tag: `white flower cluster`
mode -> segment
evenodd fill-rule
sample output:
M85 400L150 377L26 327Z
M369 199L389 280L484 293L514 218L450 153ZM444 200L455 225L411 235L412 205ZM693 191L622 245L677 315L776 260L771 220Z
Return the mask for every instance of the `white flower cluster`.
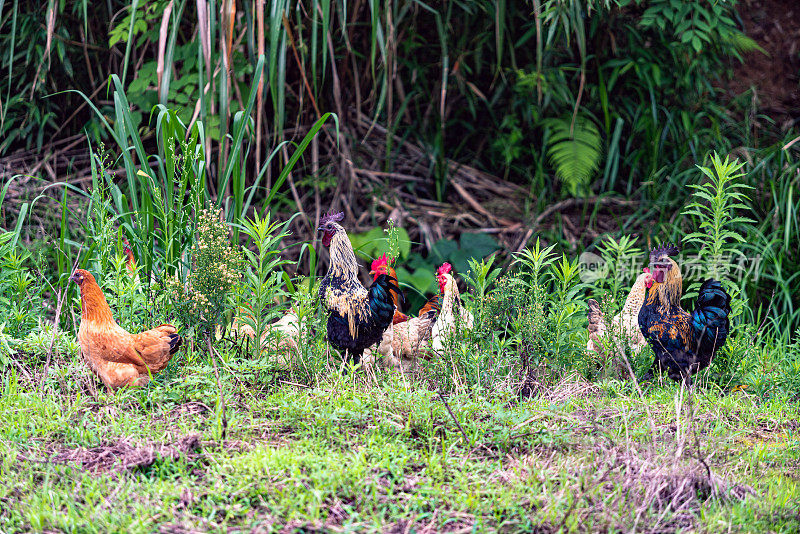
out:
M222 221L222 209L204 209L198 215L197 236L193 252L192 269L188 276L185 286L181 286L179 280L170 281L170 288L176 301L180 304L190 321L209 327L214 325L226 307L228 298L239 282L241 277L243 259L240 251L231 244L228 225Z

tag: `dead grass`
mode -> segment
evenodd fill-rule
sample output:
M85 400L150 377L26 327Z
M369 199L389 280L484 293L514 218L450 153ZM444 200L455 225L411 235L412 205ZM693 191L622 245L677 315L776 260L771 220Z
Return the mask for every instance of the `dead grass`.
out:
M575 372L571 372L564 377L553 388L548 391L543 392L543 397L551 402L565 402L570 400L589 399L595 399L607 397L607 393L601 388L595 384L590 382Z
M649 532L673 532L677 529L698 527L697 519L703 505L709 498L725 503L760 497L755 489L711 469L706 462L686 455L676 459L674 450L666 451L649 447L608 446L599 441L581 451L572 451L571 456L565 458L563 451L540 449L533 453L518 457L508 456L503 468L493 473L492 477L507 484L514 484L529 478L564 480L563 473L568 472L573 484L561 484L558 491L569 493L588 501L575 512L581 518L604 516L609 526L615 529ZM539 503L544 510L560 499L542 499Z
M388 534L408 534L412 532L423 534L433 534L441 532L453 534L463 534L474 532L476 524L475 517L470 514L463 513L451 514L447 512L439 512L437 509L428 519L424 520L409 519L396 521L387 525L384 532Z
M136 444L125 438L94 447L88 448L81 447L71 448L54 446L49 452L41 453L40 458L33 458L18 454L18 460L24 462L67 464L73 465L93 473L120 473L149 467L159 460L177 460L181 458L193 459L199 457L196 453L201 447L201 436L197 434L190 434L170 443L154 443Z

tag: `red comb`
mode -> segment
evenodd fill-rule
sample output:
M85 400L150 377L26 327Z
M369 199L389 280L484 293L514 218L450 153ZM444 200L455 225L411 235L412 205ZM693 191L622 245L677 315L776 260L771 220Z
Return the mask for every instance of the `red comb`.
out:
M389 261L389 259L386 254L383 254L383 255L379 257L374 260L373 261L371 265L371 270L376 271L380 267L384 265L388 265Z
M437 276L444 274L448 274L452 271L452 267L450 263L446 262L445 262L436 270Z

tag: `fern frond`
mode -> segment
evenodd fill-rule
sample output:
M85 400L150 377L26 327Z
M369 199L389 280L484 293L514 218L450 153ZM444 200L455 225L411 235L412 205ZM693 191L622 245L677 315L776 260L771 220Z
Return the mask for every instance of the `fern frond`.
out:
M743 54L749 52L758 51L769 57L771 55L755 41L742 33L737 32L726 36L724 39L729 45L733 46L736 51Z
M548 157L558 177L567 187L572 196L581 196L586 194L592 177L598 170L601 158L602 138L596 125L589 119L580 116L575 119L574 130L570 132L572 117L554 118L543 121L543 125L551 130L547 152Z

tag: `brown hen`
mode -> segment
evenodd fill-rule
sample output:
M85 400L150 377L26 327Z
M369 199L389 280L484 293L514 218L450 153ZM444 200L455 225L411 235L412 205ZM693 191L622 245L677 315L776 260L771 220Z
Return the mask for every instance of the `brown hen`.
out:
M130 334L116 323L103 293L92 274L85 270L77 269L71 278L80 288L82 309L80 326L78 334L82 354L89 366L100 378L107 387L112 389L124 386L141 386L147 384L150 376L164 369L183 341L173 325L163 324L153 329L136 334Z

